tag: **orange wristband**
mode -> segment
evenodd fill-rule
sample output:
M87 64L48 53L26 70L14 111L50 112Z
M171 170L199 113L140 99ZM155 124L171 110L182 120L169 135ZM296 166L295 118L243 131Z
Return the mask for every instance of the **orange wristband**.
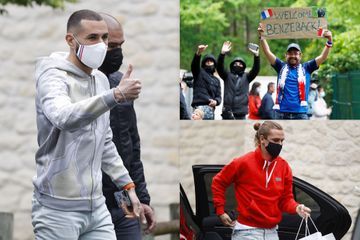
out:
M133 188L135 188L135 184L132 182L130 183L129 183L123 187L123 190L129 190Z

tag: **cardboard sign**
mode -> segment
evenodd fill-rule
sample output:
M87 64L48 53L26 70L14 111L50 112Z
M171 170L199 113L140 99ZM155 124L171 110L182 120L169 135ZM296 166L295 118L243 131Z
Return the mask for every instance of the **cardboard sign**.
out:
M323 30L327 28L326 11L324 8L310 7L305 8L273 8L263 9L260 14L264 32L263 37L267 39L289 39L312 38L321 38L323 35Z

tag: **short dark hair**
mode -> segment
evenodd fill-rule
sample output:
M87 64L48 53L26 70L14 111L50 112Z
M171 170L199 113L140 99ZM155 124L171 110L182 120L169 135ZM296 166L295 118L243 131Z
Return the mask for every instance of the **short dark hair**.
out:
M103 20L103 19L100 14L91 10L90 10L85 9L74 12L69 18L67 24L67 32L68 32L73 28L79 27L81 20L92 20L99 21Z
M273 84L275 83L272 82L268 83L267 89L269 90L272 85L275 85Z

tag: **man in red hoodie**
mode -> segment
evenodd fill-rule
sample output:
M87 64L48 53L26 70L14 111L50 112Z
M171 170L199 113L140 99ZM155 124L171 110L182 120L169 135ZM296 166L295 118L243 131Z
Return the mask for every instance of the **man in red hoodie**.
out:
M277 225L281 220L283 212L294 214L298 213L302 217L309 217L311 210L303 205L296 202L293 195L292 188L292 172L290 167L286 161L279 156L284 139L284 132L282 128L278 123L271 121L266 121L262 124L257 123L253 126L256 131L255 138L256 150L248 153L241 157L236 158L222 169L213 179L212 185L213 199L216 212L224 225L233 227L232 240L242 239L243 240L278 240ZM234 182L235 194L237 204L238 218L234 222L224 210L225 202L225 190Z

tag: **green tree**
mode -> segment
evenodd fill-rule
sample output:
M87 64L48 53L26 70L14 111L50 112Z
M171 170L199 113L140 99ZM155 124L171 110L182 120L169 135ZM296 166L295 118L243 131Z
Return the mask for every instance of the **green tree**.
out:
M331 1L322 1L317 4L319 5L326 6L328 17L328 28L332 31L333 37L333 47L326 62L322 64L318 72L319 73L320 83L324 86L327 93L327 98L328 102L332 99L333 87L331 81L331 77L336 73L343 73L360 69L360 15L358 10L360 7L360 2L356 0L333 0ZM312 40L305 50L305 54L314 55L319 52L319 46L324 45L323 40Z
M53 8L64 8L65 1L66 2L75 2L78 0L0 0L0 14L6 13L7 11L2 7L8 4L14 4L22 6L33 6L34 4L39 5L44 5L49 6Z
M319 72L322 76L325 76L338 71L340 73L352 70L360 69L360 32L360 15L358 10L360 7L360 2L355 0L333 0L331 1L326 1L326 6L328 14L328 18L329 28L332 32L333 36L333 47L328 59L321 68ZM316 51L314 44L305 49L307 52L311 53Z
M181 68L189 69L192 58L199 44L208 44L210 51L216 51L216 40L219 36L229 24L224 13L221 11L223 4L221 1L216 3L211 0L182 0L180 6L180 55L182 60L181 63Z

